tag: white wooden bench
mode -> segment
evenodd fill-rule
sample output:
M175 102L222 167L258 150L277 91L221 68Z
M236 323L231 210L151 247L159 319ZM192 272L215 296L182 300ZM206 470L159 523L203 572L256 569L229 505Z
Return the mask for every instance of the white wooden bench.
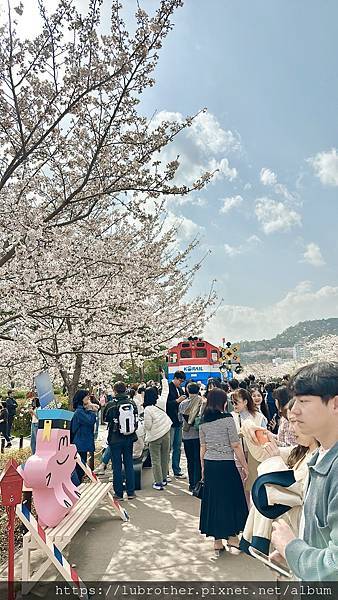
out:
M65 518L54 528L46 528L45 532L48 537L58 548L62 552L65 547L69 544L77 532L90 516L99 504L104 500L108 500L108 505L111 506L122 520L127 521L129 518L126 512L114 498L111 494L111 483L102 483L94 476L89 468L82 465L87 475L91 478L91 482L81 484L78 489L81 495L79 499ZM23 537L22 576L22 595L27 594L42 577L52 563L49 558L45 558L36 571L32 573L32 553L40 548L39 547L29 531Z

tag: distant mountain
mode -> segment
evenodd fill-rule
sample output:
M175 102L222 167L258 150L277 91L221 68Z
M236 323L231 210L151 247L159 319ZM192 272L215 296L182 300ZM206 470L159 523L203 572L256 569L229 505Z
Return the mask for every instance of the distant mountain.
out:
M317 320L301 322L294 326L289 327L283 332L272 339L268 340L252 341L241 341L241 354L248 352L267 352L285 348L292 348L295 344L308 342L326 335L338 335L338 318L330 318Z

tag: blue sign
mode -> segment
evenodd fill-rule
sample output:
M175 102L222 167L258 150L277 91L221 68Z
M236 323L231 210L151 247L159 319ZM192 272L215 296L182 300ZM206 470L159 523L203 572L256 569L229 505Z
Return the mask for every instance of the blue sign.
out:
M35 385L40 404L41 408L45 407L54 401L54 395L53 386L50 377L49 373L46 371L41 373L35 377Z

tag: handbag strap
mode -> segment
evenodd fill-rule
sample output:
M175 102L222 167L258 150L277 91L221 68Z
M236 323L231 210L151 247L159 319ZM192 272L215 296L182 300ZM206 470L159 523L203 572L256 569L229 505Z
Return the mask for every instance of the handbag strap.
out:
M241 441L241 442L243 453L245 453L245 451L243 435L242 434ZM242 422L240 414L238 414L239 424L239 425L241 429Z

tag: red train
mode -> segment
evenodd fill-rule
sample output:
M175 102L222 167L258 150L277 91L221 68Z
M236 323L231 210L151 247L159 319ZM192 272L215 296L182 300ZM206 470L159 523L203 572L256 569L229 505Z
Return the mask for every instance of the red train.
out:
M170 382L173 378L175 371L179 370L185 372L187 379L193 380L201 382L206 385L210 377L221 377L220 366L220 351L218 347L198 337L190 337L176 345L168 350L168 378Z

